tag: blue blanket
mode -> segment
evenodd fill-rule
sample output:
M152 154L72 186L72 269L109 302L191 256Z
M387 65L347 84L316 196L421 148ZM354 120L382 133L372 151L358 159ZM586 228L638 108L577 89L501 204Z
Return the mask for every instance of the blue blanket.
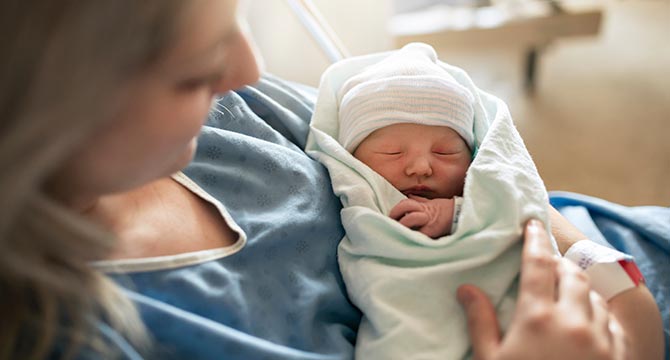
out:
M645 206L635 207L626 207L600 199L579 194L564 192L550 192L550 202L564 216L592 240L604 245L607 245L634 256L639 267L646 280L648 287L656 300L662 315L666 342L666 359L670 358L668 347L670 323L670 207Z

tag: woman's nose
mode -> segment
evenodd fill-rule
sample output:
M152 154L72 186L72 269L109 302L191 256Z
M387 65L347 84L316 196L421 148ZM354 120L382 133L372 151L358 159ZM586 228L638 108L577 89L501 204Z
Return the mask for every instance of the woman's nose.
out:
M429 160L426 157L418 156L411 159L406 165L405 172L407 176L432 176L432 167Z
M227 63L226 75L218 85L214 92L223 93L227 91L236 89L245 85L254 83L259 80L259 69L256 57L253 51L250 41L245 34L241 33L233 40L234 42L229 50L234 55L231 61Z

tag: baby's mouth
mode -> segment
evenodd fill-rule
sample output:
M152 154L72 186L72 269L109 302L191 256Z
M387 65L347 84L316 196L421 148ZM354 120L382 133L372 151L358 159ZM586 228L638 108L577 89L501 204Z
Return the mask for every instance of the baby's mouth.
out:
M434 192L430 187L423 185L418 185L411 187L401 191L405 196L414 195L430 198L431 196Z

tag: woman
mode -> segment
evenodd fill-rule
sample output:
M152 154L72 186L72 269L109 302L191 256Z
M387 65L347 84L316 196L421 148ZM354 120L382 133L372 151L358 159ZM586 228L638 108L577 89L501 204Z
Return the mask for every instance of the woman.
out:
M235 0L64 2L9 0L1 4L0 23L8 37L0 43L2 82L1 195L4 205L0 223L0 273L2 324L0 358L35 358L76 355L84 358L98 352L131 358L135 356L175 357L198 356L236 358L347 358L351 353L359 314L347 302L336 268L334 248L342 230L331 221L338 216L337 200L329 192L324 170L299 151L305 135L301 122L276 124L255 115L265 111L271 120L272 102L262 97L280 83L267 82L221 99L198 139L197 154L195 141L209 112L213 96L258 81L255 59L235 20ZM648 358L639 351L660 346L653 337L638 337L634 331L654 325L653 302L642 286L610 301L608 312L602 301L588 297L587 280L570 266L549 256L544 234L533 225L528 231L521 298L527 298L528 306L520 307L506 336L500 343L490 305L481 292L466 286L459 293L469 319L476 358L548 358L569 347L577 358L621 358L626 352L636 358ZM568 225L559 223L555 234L564 246L583 237ZM266 181L296 180L280 193L261 193ZM309 106L296 95L290 102L295 114L308 111ZM168 177L188 164L195 152L196 160L184 173ZM581 310L562 317L566 304ZM91 261L108 274L91 269ZM535 344L537 352L529 352L527 343ZM257 259L274 266L263 267Z

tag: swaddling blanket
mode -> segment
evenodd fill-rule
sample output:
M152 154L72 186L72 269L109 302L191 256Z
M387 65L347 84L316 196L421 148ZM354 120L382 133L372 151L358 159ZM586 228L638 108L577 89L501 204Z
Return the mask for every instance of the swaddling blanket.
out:
M456 233L433 240L419 232L405 227L387 216L391 209L405 197L386 180L350 154L337 142L338 126L338 90L347 79L392 54L388 52L347 59L333 65L322 76L306 151L325 165L329 171L334 191L342 201L341 217L346 233L338 248L338 259L350 299L364 312L356 343L356 357L362 359L461 359L467 356L469 347L465 317L456 299L456 289L463 283L475 284L485 291L496 305L500 319L505 323L512 311L516 279L519 272L521 242L524 223L531 218L538 218L549 226L547 212L548 198L544 186L503 101L478 89L463 70L440 62L441 66L472 93L475 99L474 120L475 156L466 176L462 208Z

